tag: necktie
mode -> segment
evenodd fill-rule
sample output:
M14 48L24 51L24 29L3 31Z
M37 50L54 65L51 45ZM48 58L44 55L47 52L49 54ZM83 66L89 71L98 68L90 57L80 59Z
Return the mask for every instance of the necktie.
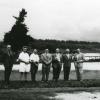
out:
M11 56L11 52L12 51L8 50L8 55Z

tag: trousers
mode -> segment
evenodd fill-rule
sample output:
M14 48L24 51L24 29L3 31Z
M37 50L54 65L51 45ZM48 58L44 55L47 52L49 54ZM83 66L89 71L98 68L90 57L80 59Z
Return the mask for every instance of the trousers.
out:
M12 69L12 66L5 66L5 74L4 72L5 79L5 83L8 84L9 84L9 81Z
M48 81L49 77L50 68L51 64L50 65L42 64L42 81Z
M36 81L36 74L38 69L38 65L34 64L36 63L31 63L31 71L30 69L31 73L31 79L32 81Z
M82 80L83 68L83 63L76 63L75 61L74 65L75 63L75 67L77 79L78 81Z
M70 71L71 67L71 63L69 64L64 64L63 66L64 76L64 80L68 80L69 78Z
M54 63L52 64L53 72L53 80L58 80L60 75L61 69L61 65L59 61L58 63Z

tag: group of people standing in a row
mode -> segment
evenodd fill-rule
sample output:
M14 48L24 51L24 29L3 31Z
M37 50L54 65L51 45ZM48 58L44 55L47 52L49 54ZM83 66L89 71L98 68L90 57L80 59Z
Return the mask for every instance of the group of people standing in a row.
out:
M34 83L36 80L36 74L38 70L38 66L41 61L42 65L42 81L44 82L48 82L50 69L52 66L53 70L53 81L58 81L62 66L63 63L64 80L66 81L70 78L69 77L71 66L71 62L74 61L75 68L76 72L77 78L78 81L82 80L83 67L84 57L83 53L80 52L80 48L79 50L78 48L74 54L71 54L69 49L66 49L64 54L62 54L61 55L60 50L61 49L57 48L55 53L54 54L50 54L48 49L45 49L44 53L39 56L37 50L38 49L34 49L31 55L29 55L27 51L28 49L25 45L22 49L22 51L19 55L18 59L16 60L20 62L19 73L20 71L20 79L21 81L23 76L24 77L26 81L27 79L27 73L30 72L31 72L31 78ZM8 85L9 84L9 80L13 65L13 59L14 61L13 53L11 49L11 45L7 45L7 49L5 53L3 54L3 58L5 70L5 81Z

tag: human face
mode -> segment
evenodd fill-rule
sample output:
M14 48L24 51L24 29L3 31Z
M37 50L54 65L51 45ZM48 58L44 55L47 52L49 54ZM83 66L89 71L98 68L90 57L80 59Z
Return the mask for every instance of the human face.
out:
M10 50L11 49L11 45L7 45L7 49Z
M68 49L66 49L66 53L69 53L71 51Z
M56 53L59 53L61 51L58 49L56 49Z
M47 49L45 49L45 53L49 53L49 50Z
M27 48L25 46L23 49L23 52L27 52Z
M37 49L34 49L34 53L37 54Z
M77 53L80 53L80 49L77 49Z

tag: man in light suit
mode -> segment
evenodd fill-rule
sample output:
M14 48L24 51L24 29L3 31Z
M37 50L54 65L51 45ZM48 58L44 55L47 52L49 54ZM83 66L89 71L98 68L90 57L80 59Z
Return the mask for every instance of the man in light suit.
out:
M31 69L30 72L31 70L31 76L32 82L36 82L36 74L38 70L39 60L39 55L37 53L37 49L34 49L32 54L30 56Z
M77 77L77 80L80 81L82 80L83 68L83 63L85 59L84 54L80 52L80 49L78 49L77 48L76 53L74 56L74 63Z
M52 55L50 54L48 49L45 49L45 54L44 52L41 56L42 64L42 81L44 81L48 82L49 74L52 61Z
M67 48L64 55L63 53L63 67L64 75L64 79L66 82L69 78L70 71L71 67L72 55L70 54L70 50L68 49Z
M2 60L3 58L3 62L5 69L5 82L7 86L9 84L9 80L12 69L14 61L14 54L11 49L11 45L7 45L7 47L5 51L4 53L3 51L3 56Z
M61 70L62 64L62 54L60 53L60 49L58 47L56 50L56 53L52 55L52 60L53 74L53 81L58 81Z

